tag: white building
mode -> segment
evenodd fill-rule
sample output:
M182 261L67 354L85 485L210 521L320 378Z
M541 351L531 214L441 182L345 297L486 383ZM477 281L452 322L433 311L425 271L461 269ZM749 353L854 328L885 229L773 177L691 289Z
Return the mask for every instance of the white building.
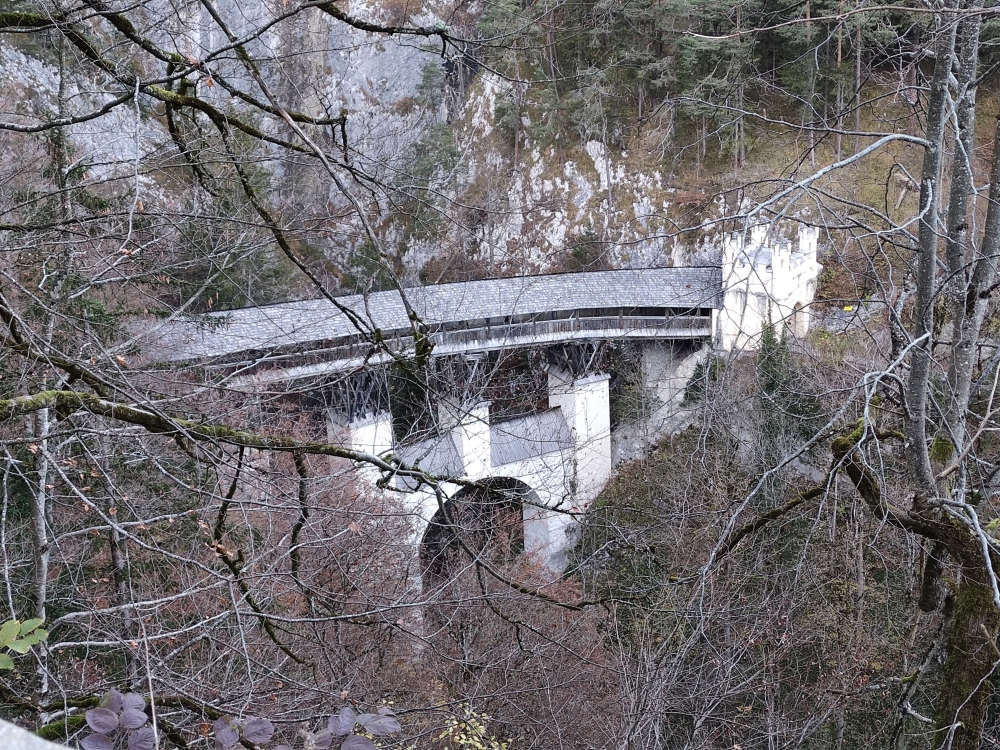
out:
M797 337L804 337L810 328L809 306L813 300L822 266L817 262L818 228L803 225L799 227L797 248L793 250L790 242L775 236L775 225L757 225L747 232L731 234L724 243L722 261L723 307L717 314L717 342L724 351L756 347L762 332L767 325L784 326Z

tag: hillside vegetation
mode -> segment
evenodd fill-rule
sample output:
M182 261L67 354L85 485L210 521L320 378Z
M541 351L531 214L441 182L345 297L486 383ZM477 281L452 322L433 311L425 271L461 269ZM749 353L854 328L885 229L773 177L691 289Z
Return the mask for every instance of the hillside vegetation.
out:
M179 748L404 748L749 750L782 748L979 750L1000 744L996 689L1000 649L996 287L1000 240L996 10L977 0L900 3L633 0L437 3L0 0L0 571L0 716L84 750ZM224 328L227 319L201 313L414 285L548 272L717 263L723 237L763 223L787 233L795 220L820 227L822 274L811 334L796 341L776 319L748 352L707 347L682 398L684 429L620 471L586 513L564 504L579 523L562 577L525 551L525 498L500 485L425 471L392 453L346 446L328 409L392 410L400 443L435 432L441 406L492 400L504 418L546 409L545 368L560 352L497 352L435 368L424 322L410 310L414 348L375 376L366 368L277 384L246 379L271 361L268 341L237 364L161 362L156 339L174 320ZM616 427L649 406L632 350L622 345L596 363L614 376ZM418 540L422 521L397 488L409 482L437 500L440 521ZM375 354L395 355L368 313L352 318Z

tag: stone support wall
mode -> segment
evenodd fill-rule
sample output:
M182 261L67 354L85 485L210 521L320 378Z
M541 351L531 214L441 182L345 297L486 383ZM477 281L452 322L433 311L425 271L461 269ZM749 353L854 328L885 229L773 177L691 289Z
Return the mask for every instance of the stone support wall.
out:
M549 372L549 404L553 407L559 407L570 429L574 447L574 479L573 483L575 504L584 511L601 491L610 478L612 469L611 456L611 444L609 375L601 373L574 379L569 373L553 368Z
M612 435L612 461L614 466L623 461L638 459L665 437L675 434L690 425L697 410L683 405L686 388L695 374L698 366L706 362L711 348L706 344L696 347L683 342L648 342L641 345L639 359L642 392L638 395L643 401L641 410L634 418L617 424Z
M450 432L462 466L464 479L478 480L492 475L491 444L489 417L489 402L482 402L472 405L463 405L458 401L443 399L439 406L439 423L442 429Z
M554 368L549 371L549 404L558 411L545 417L550 426L552 418L566 425L558 429L564 437L557 439L554 433L547 433L534 456L531 451L514 461L494 466L493 430L500 430L497 440L505 439L504 423L490 427L489 402L469 404L457 399L443 399L438 406L439 434L428 442L420 464L433 473L476 481L494 477L507 477L518 480L530 488L537 500L523 508L526 550L558 576L565 564L565 550L570 541L567 533L608 482L612 473L611 450L609 375L593 374L578 378ZM385 411L350 421L342 412L330 408L327 413L330 439L353 449L378 456L405 450L394 444L391 415ZM429 522L440 507L434 494L425 488L401 495L401 501L416 520L414 542L419 543ZM373 466L359 465L361 482L374 486L381 474ZM459 484L444 483L443 490L448 498L463 489Z

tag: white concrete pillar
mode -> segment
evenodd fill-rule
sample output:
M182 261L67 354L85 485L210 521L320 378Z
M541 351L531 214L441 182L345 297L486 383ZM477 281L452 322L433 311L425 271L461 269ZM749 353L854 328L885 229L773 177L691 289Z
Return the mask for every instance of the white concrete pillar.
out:
M790 290L791 268L791 244L785 241L779 241L771 249L772 285L773 293L781 297L787 296Z
M819 277L822 267L817 261L819 228L805 225L799 225L798 272L796 287L792 295L791 303L793 307L794 324L793 329L797 337L804 338L808 333L811 323L811 314L810 307L813 302Z
M797 302L793 308L792 316L790 322L790 328L795 337L800 338L805 338L808 334L810 322L810 316L808 308Z
M748 321L752 316L752 312L748 307L750 281L749 277L753 272L753 267L747 263L747 258L730 249L737 241L735 237L728 242L722 268L723 292L723 303L715 318L717 326L716 332L717 344L723 351L730 351L742 344Z
M346 447L356 451L382 456L392 452L394 445L391 413L384 411L350 421L344 414L330 408L327 412L327 422L328 434L331 442L338 442ZM357 466L363 479L372 483L381 478L381 472L369 463L361 463Z
M463 405L459 400L443 399L439 404L439 422L442 429L450 432L464 470L464 476L469 479L476 480L489 476L492 471L491 443L489 419L489 401Z
M549 406L559 408L570 429L574 446L574 476L573 485L575 504L583 511L596 498L610 478L612 469L611 446L609 375L601 373L574 379L570 374L552 367L549 371Z
M785 327L782 323L792 324L792 320L794 301L796 291L791 268L791 248L789 243L780 240L771 249L770 287L768 291L770 307L770 321L762 320L762 326L771 323L775 324L779 336L784 334Z

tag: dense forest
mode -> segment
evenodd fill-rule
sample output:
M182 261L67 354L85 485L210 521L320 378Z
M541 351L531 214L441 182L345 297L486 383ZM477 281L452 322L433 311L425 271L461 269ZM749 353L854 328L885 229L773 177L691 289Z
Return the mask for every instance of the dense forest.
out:
M345 0L0 0L0 571L0 717L62 744L87 750L177 748L419 748L976 749L1000 746L1000 555L997 269L1000 245L999 11L981 0L886 3L860 0L503 0L349 3ZM586 512L572 509L574 529L559 576L526 551L520 499L504 486L428 471L415 462L342 444L327 421L325 394L361 381L359 373L261 385L203 363L163 362L156 337L178 320L223 326L230 310L451 282L559 272L718 264L724 236L797 222L819 227L822 266L810 335L797 339L776 319L745 352L706 347L678 403L665 406L645 389L628 346L610 346L600 364L611 373L612 423L619 430L667 407L679 428L625 462ZM371 316L351 318L386 366L398 443L431 433L448 389L427 371L426 329L411 308L413 357L391 351ZM516 349L483 356L475 385L505 418L536 411L545 398L538 353ZM421 542L399 481L438 497L444 519ZM444 500L457 481L471 500L450 516Z

